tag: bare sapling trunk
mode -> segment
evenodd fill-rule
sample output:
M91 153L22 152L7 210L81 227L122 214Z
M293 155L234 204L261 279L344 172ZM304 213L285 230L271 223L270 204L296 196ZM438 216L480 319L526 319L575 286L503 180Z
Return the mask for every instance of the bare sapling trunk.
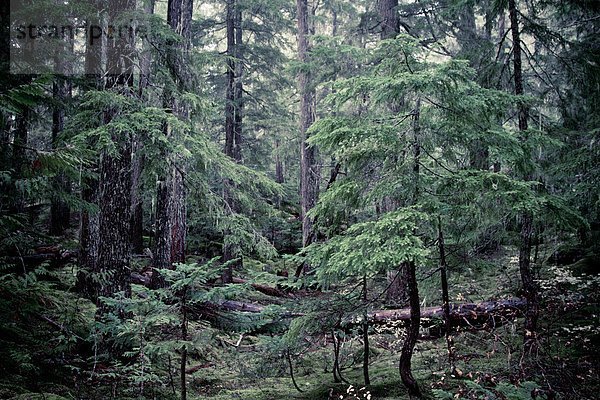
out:
M455 368L455 363L454 346L452 332L452 327L450 309L450 304L447 274L447 267L445 251L445 246L441 222L441 218L438 216L438 242L440 262L440 267L441 285L445 328L445 336L448 354L448 360L452 371L454 372Z

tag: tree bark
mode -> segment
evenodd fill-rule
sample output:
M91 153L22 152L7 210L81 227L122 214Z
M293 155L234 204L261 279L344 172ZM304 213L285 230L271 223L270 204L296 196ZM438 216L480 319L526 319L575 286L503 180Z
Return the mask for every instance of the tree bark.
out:
M97 285L94 278L98 254L99 242L99 215L98 210L92 209L98 205L98 180L82 173L80 185L81 189L81 199L87 204L86 208L81 210L80 215L79 238L79 268L76 286L78 291L94 301L97 297ZM102 46L99 40L94 46L86 40L85 58L86 90L102 90ZM88 25L101 26L101 22L93 18L88 21ZM98 166L95 161L89 170L95 170ZM98 6L99 0L93 0L94 6ZM91 147L94 143L88 143Z
M97 210L83 209L80 214L79 247L79 268L76 287L78 291L91 299L95 301L97 296L96 285L93 278L96 271L96 264L98 255L99 241L99 215ZM83 201L87 203L89 207L96 207L98 199L98 181L95 179L82 179L83 186L81 196Z
M70 184L65 174L60 173L54 179L54 186L59 192L59 196L55 196L51 201L50 216L50 224L49 235L59 236L63 235L65 230L69 227L70 215L70 209L68 205L60 196L70 193ZM53 96L55 103L53 110L52 133L52 146L55 150L58 146L59 136L64 129L65 117L65 103L70 94L70 84L66 77L56 76L53 85Z
M283 164L281 158L281 153L280 140L276 138L275 143L275 181L280 184L282 184L285 182Z
M133 140L132 150L133 154L132 167L131 209L131 240L133 253L137 254L141 254L144 248L143 237L143 205L142 192L143 188L142 181L142 174L144 166L144 157L142 153L143 147L143 142L140 134L136 134ZM138 97L143 100L147 100L146 90L150 84L150 76L152 57L149 43L144 42L144 47L143 52L140 57L140 73L138 91ZM148 0L144 2L144 13L150 15L154 15L154 6L155 0Z
M120 291L130 297L130 260L131 254L130 233L131 187L131 157L132 153L131 135L121 131L112 131L112 138L117 154L104 150L101 155L99 170L99 232L100 238L96 268L98 272L98 295L110 298ZM107 73L106 88L116 91L125 96L131 96L133 83L133 64L131 59L123 56L128 48L128 37L122 37L114 41L107 41ZM123 13L135 9L135 0L110 0L109 5L109 24L118 19ZM109 109L104 112L104 123L109 124L116 115L115 110ZM100 303L99 311L101 315L108 310Z
M399 24L398 11L398 0L379 0L378 2L379 14L381 22L381 38L382 40L394 38L398 35L400 26Z
M527 308L525 321L524 344L526 353L530 353L535 349L537 341L537 323L539 310L537 289L530 263L531 263L531 246L533 231L533 216L530 211L523 211L521 218L521 225L519 251L519 267L523 288L527 302ZM513 45L513 60L515 91L516 95L524 95L522 68L522 52L519 27L518 22L518 12L515 0L508 1L510 23ZM524 132L528 131L528 115L529 111L527 105L521 104L518 111L518 123L519 131ZM526 181L531 179L530 174L526 173Z
M118 141L119 157L103 154L100 163L99 206L100 211L99 226L99 234L100 240L98 250L98 258L96 268L99 274L100 283L98 294L102 296L109 297L118 292L124 292L126 296L130 294L130 267L129 263L131 254L130 241L130 199L129 192L131 188L131 145L128 138L113 137L113 141ZM100 276L108 276L105 281Z
M407 329L407 336L402 347L399 365L399 369L402 382L407 388L410 396L421 397L421 393L417 382L412 374L412 357L415 345L419 336L420 320L421 316L420 311L420 305L416 275L416 267L413 261L407 263L406 268L408 272L408 283L410 310L410 317Z
M237 0L228 0L226 9L227 57L227 82L225 120L225 154L238 163L242 162L241 144L242 138L242 97L243 89L242 80L243 76L242 47L242 13ZM223 272L222 277L223 283L232 283L234 269L241 269L241 259L239 259L239 248L228 242L228 237L233 233L227 228L224 233L222 262L230 262ZM233 215L240 211L237 203L232 195L235 186L231 180L225 178L224 187L224 199Z
M132 170L131 179L132 183L131 190L131 236L132 252L136 254L142 254L144 249L143 236L143 211L142 188L142 182L141 178L143 170L144 158L141 153L143 145L139 137L135 137L133 140L132 149L133 156L132 163Z
M233 157L238 163L242 163L242 144L243 138L242 134L243 100L243 74L244 70L243 55L243 41L242 18L242 11L238 1L235 0L235 70L234 109L235 113L234 122L234 136Z
M16 184L17 181L23 178L27 159L25 150L27 146L30 126L30 120L32 111L29 106L24 106L20 113L16 116L14 136L14 144L12 148L12 158L11 162L13 171L12 180L12 189L15 197L11 208L13 213L22 213L25 208L25 200L24 193L21 192Z
M227 0L226 7L226 29L227 45L226 49L227 59L226 75L227 79L226 100L225 107L225 154L235 159L234 153L235 141L235 74L236 70L235 49L235 16L236 12L235 8L236 0Z

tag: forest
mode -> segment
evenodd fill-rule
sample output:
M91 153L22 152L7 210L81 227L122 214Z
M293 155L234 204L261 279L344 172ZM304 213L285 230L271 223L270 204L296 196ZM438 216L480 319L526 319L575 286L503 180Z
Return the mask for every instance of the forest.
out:
M26 400L111 399L306 399L448 399L515 400L597 399L600 386L600 0L2 0L0 9L0 399Z

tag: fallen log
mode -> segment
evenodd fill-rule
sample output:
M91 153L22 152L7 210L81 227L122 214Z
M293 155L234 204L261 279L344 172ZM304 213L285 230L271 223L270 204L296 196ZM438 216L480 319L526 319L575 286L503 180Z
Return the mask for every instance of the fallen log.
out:
M63 250L47 253L30 254L19 256L8 256L0 258L1 262L12 265L30 267L36 267L49 260L52 266L60 266L76 258L78 251L73 251Z
M218 307L224 309L228 311L247 312L252 313L259 313L264 310L264 306L257 304L251 303L247 303L236 301L231 300L227 300L217 305Z
M492 301L477 303L463 303L450 305L450 314L452 319L459 320L466 318L470 320L482 319L494 315L498 316L503 315L509 316L518 314L524 310L526 303L524 299L516 298L511 299ZM408 321L410 318L410 308L404 308L402 309L376 310L368 313L369 322L374 323L386 323L396 321ZM228 300L219 304L220 307L229 311L233 311L255 313L261 313L264 309L264 305ZM441 306L435 306L431 307L426 307L421 309L421 318L426 319L443 319L443 310Z
M202 369L209 368L215 366L215 364L213 363L205 363L203 364L197 365L186 369L185 373L188 374L192 374Z
M525 309L526 300L517 298L515 299L510 299L477 303L450 304L450 317L455 322L465 319L469 321L481 320L486 319L492 316L502 316L507 317L516 315ZM406 308L405 309L383 310L373 311L368 314L370 322L375 323L385 323L395 321L408 321L410 318L410 309ZM444 313L442 306L436 306L432 307L426 307L421 309L421 319L443 319Z
M473 303L450 304L451 326L465 327L471 330L499 326L506 320L511 320L521 315L526 305L526 301L520 298ZM410 308L402 309L378 310L367 313L371 325L377 325L381 326L391 324L396 325L404 325L410 321ZM266 308L259 304L229 300L213 306L223 311L250 313L260 313ZM424 307L421 313L421 327L426 328L439 328L444 318L444 312L442 306ZM358 315L343 320L339 327L346 329L362 324L362 316ZM432 330L426 336L431 338L442 337L443 331L440 327L439 332ZM305 315L301 313L285 313L282 318L292 318Z
M250 286L257 291L270 296L277 297L289 297L288 293L285 292L277 288L265 285L253 283L250 283ZM237 284L245 284L249 283L247 280L235 277L232 279L232 283Z

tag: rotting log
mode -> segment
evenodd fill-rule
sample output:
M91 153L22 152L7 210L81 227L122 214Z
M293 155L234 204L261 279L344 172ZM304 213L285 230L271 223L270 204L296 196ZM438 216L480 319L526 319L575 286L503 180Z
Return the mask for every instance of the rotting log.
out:
M523 315L527 302L523 299L516 298L512 299L474 303L450 304L450 317L452 329L472 331L491 329L501 326L505 323ZM426 307L421 310L421 328L425 328L427 333L421 332L420 339L436 339L444 336L447 329L444 318L444 308L440 307ZM410 309L401 309L399 310L384 310L371 312L369 316L373 325L386 326L384 325L405 326L410 319Z
M526 300L518 298L500 300L475 303L450 304L450 316L455 327L466 327L468 330L499 326L506 320L511 320L522 315L526 305ZM410 308L378 310L367 313L370 325L383 325L390 324L402 326L410 320ZM443 336L444 311L442 306L424 307L421 311L422 319L422 327L427 328L440 327L439 331L430 331L428 337L435 338ZM211 308L217 313L221 311L256 313L263 312L265 305L228 300L218 304L211 304ZM354 318L349 318L341 323L342 329L347 329L362 323L362 317L358 316ZM287 313L281 316L287 318L300 317L303 313Z
M450 304L450 315L453 320L458 321L465 319L470 321L479 319L483 320L493 316L503 316L507 317L519 315L524 309L526 302L524 299L517 298L477 303L472 303ZM368 318L371 323L379 324L397 321L408 321L410 318L410 308L404 308L402 309L376 310L368 313ZM221 308L228 311L237 311L255 313L261 313L264 309L264 305L228 300L217 305ZM423 307L421 314L423 319L443 319L444 313L442 306ZM352 325L361 321L356 320L349 320L341 324Z
M450 318L457 323L466 319L470 321L484 320L494 316L510 317L519 314L524 310L527 302L523 299L517 298L515 299L509 299L476 303L450 304ZM371 322L378 324L395 321L408 321L410 318L410 308L398 309L372 311L368 314ZM424 319L444 319L444 307L438 306L433 307L426 307L421 309L421 317Z
M58 250L46 253L28 254L20 256L12 256L0 257L0 261L6 264L17 265L17 266L22 265L28 267L36 267L47 261L59 266L71 261L77 256L78 251L63 250Z
M233 277L232 279L232 283L237 284L247 284L249 283L251 287L257 291L270 296L277 297L290 297L289 294L277 288L261 284L251 283L244 279Z

